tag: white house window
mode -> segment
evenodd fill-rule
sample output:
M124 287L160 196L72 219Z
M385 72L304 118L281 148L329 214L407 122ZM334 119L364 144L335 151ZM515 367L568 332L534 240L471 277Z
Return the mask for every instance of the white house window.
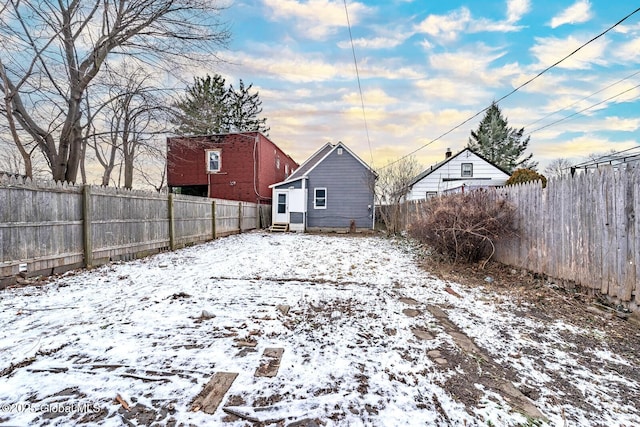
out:
M280 167L280 158L281 157L277 156L275 161L276 167L279 171Z
M212 173L219 172L221 169L221 154L220 150L206 150L207 168L207 172Z
M289 165L287 164L285 164L285 177L288 177L289 175Z
M426 198L429 199L437 196L437 192L431 191L427 191L426 194Z
M285 214L286 212L286 194L278 194L278 198L277 211L278 214Z
M462 163L461 166L461 176L464 177L473 177L473 163Z
M314 208L317 209L326 209L326 205L327 189L325 188L315 188L314 191Z

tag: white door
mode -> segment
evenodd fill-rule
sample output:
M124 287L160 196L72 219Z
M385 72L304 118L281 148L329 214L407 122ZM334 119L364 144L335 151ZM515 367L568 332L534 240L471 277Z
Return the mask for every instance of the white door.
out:
M275 197L275 203L276 203L273 223L289 223L289 215L288 196L288 192L276 192Z

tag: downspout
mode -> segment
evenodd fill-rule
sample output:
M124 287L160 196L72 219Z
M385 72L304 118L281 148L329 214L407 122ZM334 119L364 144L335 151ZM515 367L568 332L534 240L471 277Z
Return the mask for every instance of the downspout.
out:
M257 132L256 135L254 139L253 160L254 165L254 177L253 182L254 192L257 197L257 203L260 204L260 201L261 197L258 191L257 186L257 149L258 145L259 135Z

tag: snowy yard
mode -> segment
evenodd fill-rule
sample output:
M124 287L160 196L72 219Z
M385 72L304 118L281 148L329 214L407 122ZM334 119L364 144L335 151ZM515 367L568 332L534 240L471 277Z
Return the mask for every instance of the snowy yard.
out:
M386 426L419 425L485 425L623 426L640 425L638 358L612 351L606 332L586 322L582 326L525 314L529 303L514 301L481 288L471 288L437 279L419 267L407 242L374 237L275 234L252 232L149 258L67 275L46 285L0 290L0 425L152 425L251 425L253 420L282 425L363 425ZM215 373L238 373L214 414L205 413L193 402ZM281 360L270 358L267 349L283 349ZM275 376L254 376L266 364ZM589 343L586 351L576 343Z

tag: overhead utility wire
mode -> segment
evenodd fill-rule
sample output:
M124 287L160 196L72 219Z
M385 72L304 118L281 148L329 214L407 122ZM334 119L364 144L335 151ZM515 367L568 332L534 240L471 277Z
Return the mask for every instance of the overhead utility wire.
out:
M363 94L361 84L355 50L352 34L348 11L346 0L344 0L344 4L346 17L347 21L349 34L354 62L357 80L361 103L363 117L366 135L370 153L371 160L371 164L373 167L373 157L371 144L366 116L365 109Z
M601 89L582 98L560 109L552 112L524 126L525 129L549 117L559 113L568 109L579 103L612 87L639 74L640 74L640 70L606 86Z
M497 103L505 99L535 80L551 69L555 67L594 41L603 36L629 18L640 11L640 7L633 11L602 32L583 44L579 47L561 59L546 68L537 74L494 102ZM451 133L489 109L490 105L462 122L448 131L431 140L408 154L394 161L389 163L382 168L388 167L410 156L423 149L447 135Z
M640 84L632 87L615 95L584 108L569 115L565 117L535 129L527 133L529 135L533 134L533 133L549 127L561 122L569 119L582 113L606 102L610 100L618 97L622 95L640 87Z
M611 161L620 160L618 159L628 157L630 156L621 156L621 154L634 150L640 150L640 147L635 146L627 149L612 153L608 153L590 160L588 160L578 164L571 166L574 168L580 168L593 165L595 164L604 163ZM632 153L630 157L633 157L640 156L640 152L637 154Z

